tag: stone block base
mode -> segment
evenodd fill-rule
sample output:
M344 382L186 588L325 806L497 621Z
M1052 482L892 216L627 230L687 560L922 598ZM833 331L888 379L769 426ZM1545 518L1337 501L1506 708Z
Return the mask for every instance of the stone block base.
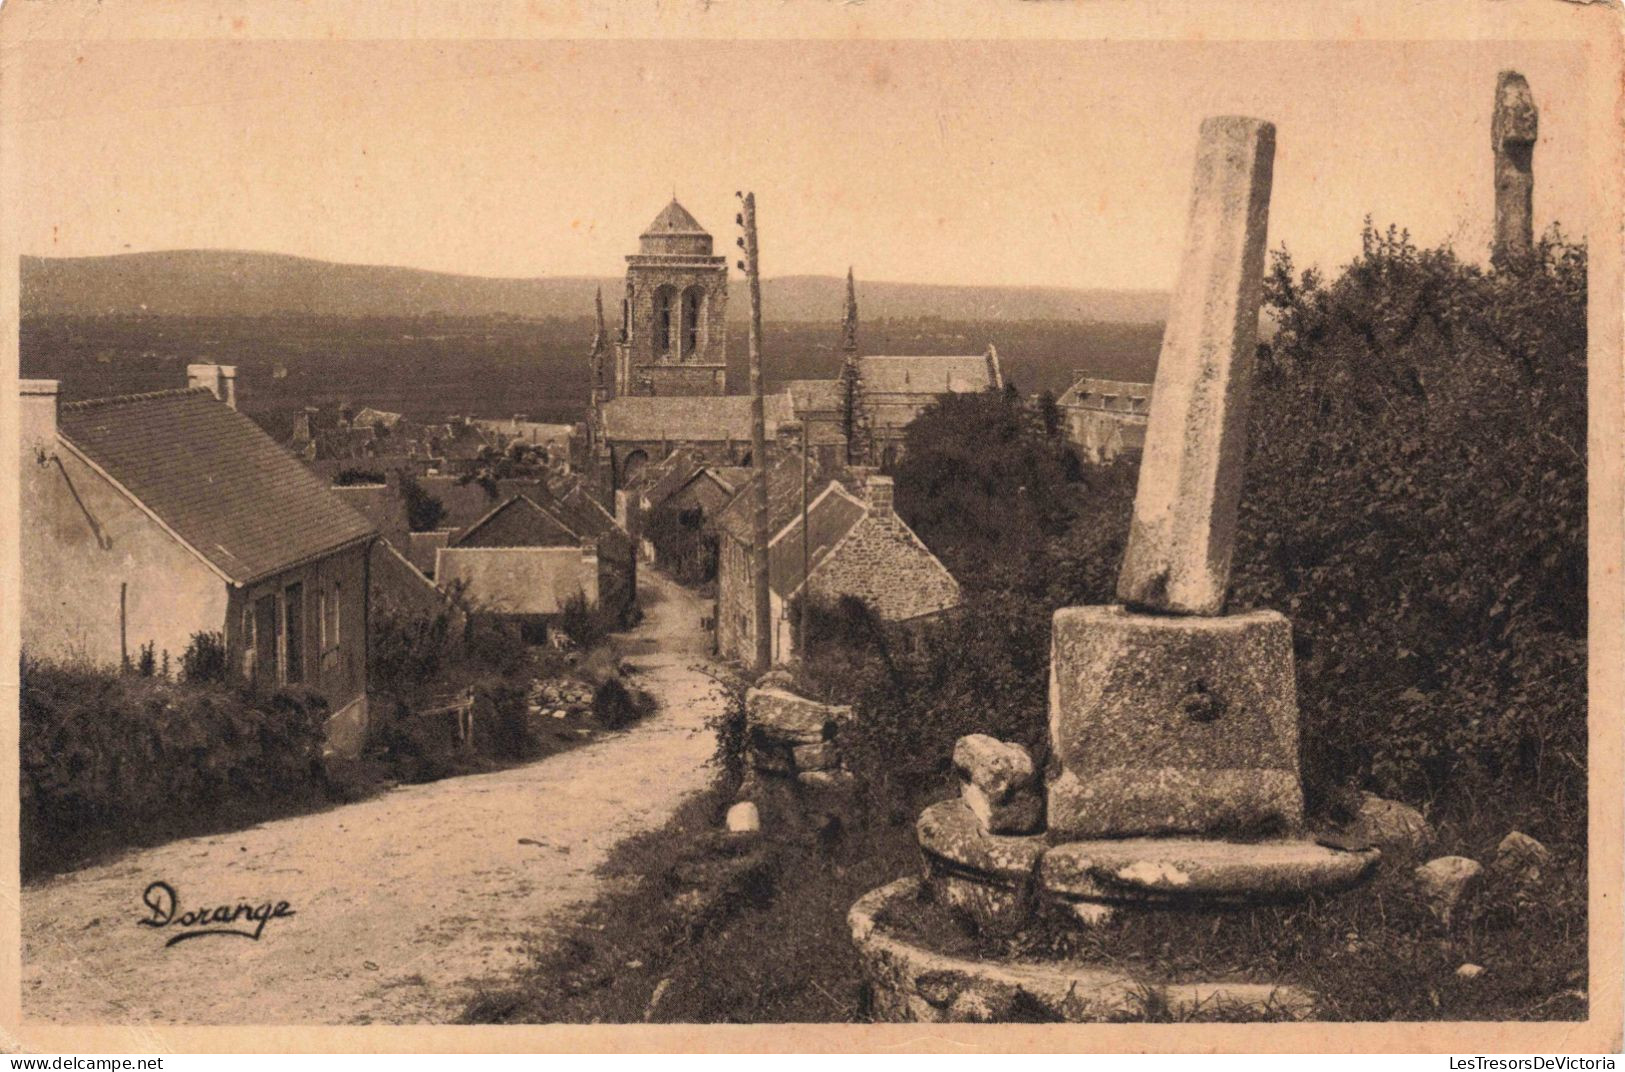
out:
M1215 618L1145 615L1110 606L1061 609L1054 618L1050 703L1051 740L1060 771L1048 782L1048 827L1052 840L1178 834L1260 834L1301 828L1303 804L1298 772L1298 726L1290 624L1281 614L1265 611Z

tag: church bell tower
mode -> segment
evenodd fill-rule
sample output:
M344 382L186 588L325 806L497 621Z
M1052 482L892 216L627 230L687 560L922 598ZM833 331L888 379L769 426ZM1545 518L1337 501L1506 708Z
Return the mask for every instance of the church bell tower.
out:
M640 236L640 251L629 256L619 338L616 344L615 395L674 396L719 395L726 393L726 342L727 258L713 255L713 238L674 198Z

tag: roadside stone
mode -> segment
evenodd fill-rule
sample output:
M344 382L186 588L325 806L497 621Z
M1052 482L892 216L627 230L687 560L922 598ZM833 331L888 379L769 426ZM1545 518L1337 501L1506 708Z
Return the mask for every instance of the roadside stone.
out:
M734 804L728 811L726 817L726 828L731 833L752 833L760 831L760 817L757 805L747 800Z
M968 782L961 782L960 798L971 811L983 830L991 834L1012 835L1034 834L1042 829L1044 811L1042 798L1032 789L1016 790L1002 802L995 802L980 787Z
M798 696L785 690L753 688L746 693L747 725L756 733L796 743L812 743L832 737L840 723L850 719L851 707L827 705Z
M986 734L972 734L958 738L953 753L953 762L962 782L974 785L993 803L1006 802L1016 792L1034 785L1036 773L1030 754L1020 745L1000 741Z
M830 770L840 765L840 754L838 749L831 741L817 744L797 745L792 748L792 753L794 765L798 771Z
M855 778L850 772L840 771L815 770L799 772L796 777L799 783L810 788L832 790L850 788Z
M1447 856L1434 859L1416 868L1413 873L1420 891L1434 913L1442 922L1448 924L1455 908L1469 889L1479 878L1483 869L1477 861L1462 856Z
M1550 866L1551 852L1536 839L1517 831L1512 831L1498 845L1495 857L1491 864L1491 870L1499 876L1513 880L1521 887L1531 887L1540 881L1543 867Z
M1435 832L1420 811L1407 805L1366 792L1361 794L1358 810L1354 818L1341 831L1343 835L1378 847L1387 855L1403 858L1419 857L1433 847Z
M1464 963L1456 969L1455 974L1457 977L1465 980L1471 980L1476 978L1483 974L1485 970L1482 966L1471 963Z

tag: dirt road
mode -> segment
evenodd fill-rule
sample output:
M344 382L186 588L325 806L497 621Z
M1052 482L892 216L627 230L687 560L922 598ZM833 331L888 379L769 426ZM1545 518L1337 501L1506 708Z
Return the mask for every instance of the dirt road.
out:
M705 656L699 600L661 577L643 579L655 597L626 658L640 669L639 684L661 697L661 713L626 732L521 768L393 790L372 800L223 835L178 841L22 890L24 1016L63 1023L298 1023L443 1022L456 1017L478 985L498 982L527 961L521 938L568 917L571 905L590 899L599 887L593 872L616 842L661 824L685 796L707 784L713 740L704 723L722 705L721 689L695 667ZM233 935L196 937L165 947L177 930L142 927L144 890L159 879L174 887L181 911L224 904L288 901L290 915L269 918L257 941Z

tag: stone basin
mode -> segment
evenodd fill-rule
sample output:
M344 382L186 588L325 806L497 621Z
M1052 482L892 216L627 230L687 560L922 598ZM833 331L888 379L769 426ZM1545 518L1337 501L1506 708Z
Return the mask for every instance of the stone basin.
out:
M920 882L908 877L871 891L854 904L847 918L871 992L873 1016L882 1022L1011 1022L1015 1021L1122 1022L1143 1019L1149 1006L1163 1006L1182 1020L1300 1020L1314 1016L1315 994L1296 986L1244 980L1170 981L1115 967L1068 961L981 958L944 952L919 936L905 933L885 921L890 910L920 896Z
M1039 884L1047 892L1072 901L1132 903L1175 901L1253 902L1299 898L1315 892L1346 890L1367 878L1382 856L1377 849L1341 850L1303 839L1243 842L1190 838L1136 838L1069 842L1046 851L1039 867Z

